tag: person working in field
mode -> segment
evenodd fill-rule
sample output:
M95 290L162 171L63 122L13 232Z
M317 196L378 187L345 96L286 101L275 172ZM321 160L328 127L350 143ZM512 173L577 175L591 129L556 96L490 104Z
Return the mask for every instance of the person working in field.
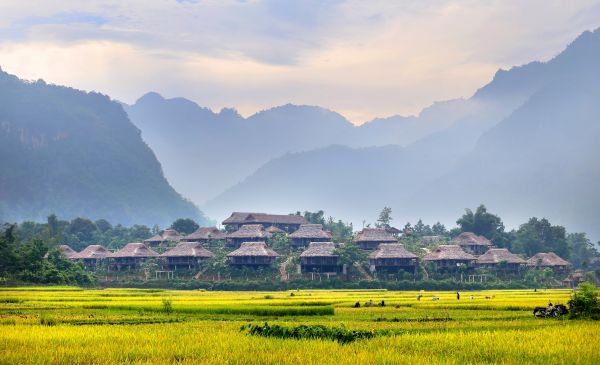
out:
M457 300L460 300L460 294L457 290L456 295Z

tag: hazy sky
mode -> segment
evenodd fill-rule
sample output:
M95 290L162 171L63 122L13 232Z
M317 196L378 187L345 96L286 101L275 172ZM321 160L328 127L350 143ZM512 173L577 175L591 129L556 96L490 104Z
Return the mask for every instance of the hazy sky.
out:
M536 60L547 60L559 52L580 33L600 27L600 0L429 1L318 1L241 1L97 1L89 0L37 1L1 0L0 5L0 67L23 78L36 79L106 93L129 104L148 91L157 91L168 97L183 96L214 109L232 105L245 115L283 103L313 104L336 110L358 124L379 115L414 114L433 101L468 96L492 78L496 70Z

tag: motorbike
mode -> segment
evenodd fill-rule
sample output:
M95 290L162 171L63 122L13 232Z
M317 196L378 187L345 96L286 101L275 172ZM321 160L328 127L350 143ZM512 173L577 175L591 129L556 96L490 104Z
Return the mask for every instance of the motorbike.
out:
M533 313L536 318L557 318L567 314L569 312L566 306L561 304L557 304L559 305L554 306L550 309L546 307L535 307Z

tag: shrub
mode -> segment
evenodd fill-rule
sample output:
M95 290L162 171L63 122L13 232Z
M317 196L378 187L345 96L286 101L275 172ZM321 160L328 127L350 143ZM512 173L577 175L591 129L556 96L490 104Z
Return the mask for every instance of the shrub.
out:
M164 312L169 315L173 312L173 307L171 299L165 298L162 301L162 306L163 312Z
M57 323L56 319L47 316L44 316L40 317L40 325L45 326L55 326Z
M316 339L336 341L343 344L349 343L361 339L370 339L380 335L387 335L392 334L388 331L350 330L343 327L329 327L322 325L301 325L292 327L288 327L275 324L271 325L264 323L264 325L249 325L241 327L241 331L248 330L248 334L257 336L268 337L274 337L286 339Z
M600 303L598 299L597 288L591 283L581 283L574 292L569 302L570 310L570 318L583 318L600 319Z

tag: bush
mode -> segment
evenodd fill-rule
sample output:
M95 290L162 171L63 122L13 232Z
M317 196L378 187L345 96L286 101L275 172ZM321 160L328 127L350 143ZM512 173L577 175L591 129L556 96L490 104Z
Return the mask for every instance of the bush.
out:
M387 335L394 334L389 331L350 330L343 327L329 327L322 325L302 325L291 327L276 325L270 325L264 322L264 325L250 325L241 327L241 331L248 330L248 334L257 336L268 337L274 337L286 339L315 339L336 341L343 344L349 343L361 339L370 339L382 335Z
M45 326L55 326L57 323L56 319L47 316L44 316L40 317L40 325Z
M162 300L162 306L163 312L164 312L169 315L173 312L173 308L172 301L169 299L166 298Z
M600 319L600 303L598 300L597 288L591 283L581 283L574 292L569 302L570 310L570 319L581 318L588 318L598 320Z

